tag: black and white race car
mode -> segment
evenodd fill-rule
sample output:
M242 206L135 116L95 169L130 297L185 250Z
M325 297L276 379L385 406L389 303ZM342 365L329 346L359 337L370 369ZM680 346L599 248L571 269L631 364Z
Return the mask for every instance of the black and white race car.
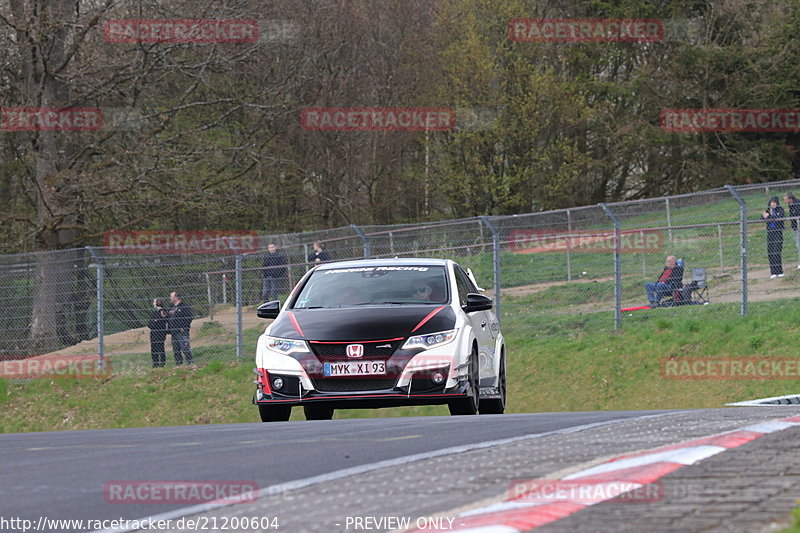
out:
M489 297L482 295L471 273L450 260L430 259L377 259L324 264L313 268L300 280L281 309L278 301L267 302L258 307L258 317L275 319L258 340L256 358L257 390L254 398L263 422L288 420L293 406L303 406L307 419L331 419L335 408L383 407L426 404L447 404L452 415L503 413L506 400L506 353L503 337Z

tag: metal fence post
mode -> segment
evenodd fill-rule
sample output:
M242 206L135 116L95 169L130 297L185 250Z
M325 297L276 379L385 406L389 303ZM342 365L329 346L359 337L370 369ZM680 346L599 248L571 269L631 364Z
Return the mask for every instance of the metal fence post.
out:
M363 251L364 258L368 258L372 256L371 249L371 242L363 231L359 226L355 224L351 224L351 228L355 231L359 238L362 240L364 252Z
M500 270L501 266L500 253L500 234L497 228L491 222L487 216L480 216L479 218L492 233L493 251L493 271L494 301L495 313L499 323L501 319L500 313L501 295L501 279Z
M104 271L102 258L96 252L93 247L87 246L86 248L90 254L94 261L97 269L96 286L97 312L97 326L98 348L98 366L102 368L104 365L104 278Z
M740 235L741 257L742 290L741 313L742 316L747 315L748 307L748 286L747 279L748 275L747 256L748 241L747 230L747 219L746 204L745 200L741 197L736 189L730 185L725 185L725 187L738 203L740 207Z
M598 204L612 221L614 225L614 251L613 255L614 265L614 315L615 329L621 329L621 236L621 224L619 219L605 203Z
M668 196L665 200L666 206L666 216L668 231L668 236L670 243L673 241L673 237L671 225L671 219L670 200Z
M646 247L643 245L646 241L645 231L640 231L640 236L642 244L642 262L643 274L643 278L647 278L646 255Z
M566 209L567 223L568 234L567 237L566 258L567 268L567 283L571 282L571 251L572 235L571 213L570 209Z
M242 270L242 255L238 253L235 257L235 289L236 311L236 353L237 359L242 359L243 343L243 327L242 307L243 303Z
M213 305L212 292L209 273L205 272L205 278L207 290L207 295L209 310L209 319L213 321Z
M478 219L478 227L480 235L481 248L480 249L481 253L485 253L485 245L484 226L482 221Z

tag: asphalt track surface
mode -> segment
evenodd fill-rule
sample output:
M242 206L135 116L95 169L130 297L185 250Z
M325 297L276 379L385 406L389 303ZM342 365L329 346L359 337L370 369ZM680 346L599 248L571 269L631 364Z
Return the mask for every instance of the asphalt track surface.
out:
M662 413L667 411L626 411L619 412L551 413L461 417L388 418L147 428L52 432L0 435L0 506L3 516L37 520L43 515L50 519L137 519L183 508L187 504L111 504L104 500L104 484L115 481L152 480L215 480L255 482L260 488L331 473L344 469L452 447L563 430L589 424L607 423Z

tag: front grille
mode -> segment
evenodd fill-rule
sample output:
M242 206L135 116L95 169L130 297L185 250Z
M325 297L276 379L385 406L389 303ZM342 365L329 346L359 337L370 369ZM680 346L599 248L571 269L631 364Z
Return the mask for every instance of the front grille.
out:
M362 344L364 348L362 359L372 358L373 359L377 358L382 359L389 358L401 344L402 340L387 342L380 342L360 343L356 341L351 342L333 343L318 343L313 341L309 343L315 355L322 360L347 360L346 347L351 344Z
M376 379L368 378L322 378L313 380L316 389L321 392L356 392L385 390L394 388L397 379Z
M279 390L273 390L273 393L288 396L298 397L300 393L300 379L296 376L289 376L277 374L270 374L270 385L275 378L279 377L283 379L284 383L283 387Z

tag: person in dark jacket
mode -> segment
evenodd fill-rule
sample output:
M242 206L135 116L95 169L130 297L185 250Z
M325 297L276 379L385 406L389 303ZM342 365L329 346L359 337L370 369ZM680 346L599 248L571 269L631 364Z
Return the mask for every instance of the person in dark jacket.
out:
M268 253L264 256L263 267L264 265L263 274L262 298L265 302L277 299L278 294L286 290L288 274L286 257L277 249L276 244L268 244Z
M784 198L788 206L789 212L789 216L792 217L791 223L791 227L793 231L795 244L798 255L798 264L797 269L800 269L800 229L798 226L798 218L800 218L800 201L790 192L785 195Z
M157 298L153 300L153 311L147 323L147 325L150 330L150 339L152 363L154 368L165 366L165 342L168 329L169 314L167 310L167 302L165 298Z
M172 292L170 298L173 305L170 310L169 329L172 339L173 354L175 359L175 365L182 365L184 355L188 365L194 365L193 357L190 346L190 337L189 335L191 323L193 319L193 313L191 307L183 301L178 292Z
M657 307L663 297L669 295L675 290L681 288L684 270L683 266L679 264L675 256L667 256L664 269L656 282L649 282L645 284L646 293L651 307Z
M317 264L330 261L331 257L328 251L326 251L324 243L320 241L313 242L314 251L308 256L308 262Z
M779 204L778 196L771 197L767 208L761 216L765 220L767 232L767 252L770 265L770 278L784 277L782 265L783 232L785 228L783 219L786 215L784 210Z

